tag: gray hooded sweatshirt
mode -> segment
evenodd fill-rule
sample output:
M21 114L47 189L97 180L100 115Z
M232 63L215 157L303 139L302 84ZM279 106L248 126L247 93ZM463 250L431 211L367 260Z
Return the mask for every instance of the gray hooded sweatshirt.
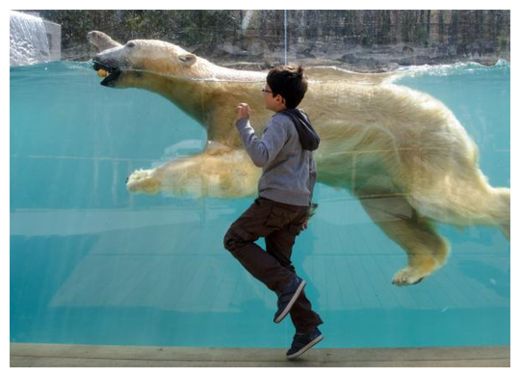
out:
M281 113L276 113L266 127L261 138L257 136L248 119L243 118L237 121L236 125L246 150L255 165L262 168L263 172L258 185L259 196L275 201L296 206L309 206L311 202L313 189L316 181L316 165L311 151L303 149L295 123L290 117Z

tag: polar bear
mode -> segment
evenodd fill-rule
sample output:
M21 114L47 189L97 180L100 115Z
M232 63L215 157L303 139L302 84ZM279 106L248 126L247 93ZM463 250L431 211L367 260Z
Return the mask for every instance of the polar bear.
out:
M509 237L510 213L510 189L491 187L478 166L478 149L454 115L444 104L426 94L392 83L388 74L360 74L327 67L308 69L309 89L301 105L309 115L321 138L320 148L314 153L318 168L318 181L326 185L349 190L359 199L370 217L388 236L406 251L409 263L394 275L392 283L401 286L417 283L445 264L449 251L449 242L435 230L435 221L462 226L477 224L497 226ZM191 157L170 161L156 168L136 171L129 176L127 187L130 192L154 194L161 191L179 195L185 194L221 197L236 197L254 195L261 171L249 159L234 128L235 104L247 101L255 111L250 118L258 133L272 114L263 108L261 90L265 84L266 73L231 69L216 65L173 44L155 40L131 40L123 46L98 30L88 33L88 40L101 51L93 60L93 67L103 79L100 84L113 88L142 88L166 97L205 128L209 138L204 152Z

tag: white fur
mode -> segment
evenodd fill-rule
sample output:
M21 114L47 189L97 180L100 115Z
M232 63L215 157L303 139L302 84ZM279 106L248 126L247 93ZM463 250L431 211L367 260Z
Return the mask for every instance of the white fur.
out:
M407 252L409 265L397 272L392 281L398 285L415 284L443 265L449 252L449 243L434 230L434 221L459 225L482 224L499 226L508 236L510 217L508 188L492 188L478 166L478 149L452 112L441 102L426 94L391 83L392 74L359 74L330 67L308 68L309 89L301 106L309 115L321 137L321 146L315 153L318 166L318 181L328 185L351 190L360 200L369 215L385 232ZM116 46L99 54L95 60L117 64L123 71L115 87L136 87L150 90L168 98L207 129L210 145L199 155L169 162L155 169L139 170L130 175L127 186L130 191L154 194L160 191L176 195L235 197L255 194L260 170L251 163L234 128L235 107L238 102L248 102L253 109L251 122L259 134L271 115L264 108L260 89L264 86L266 73L236 70L220 67L177 46L162 41L136 40L130 44ZM91 31L91 42L113 47L112 40L104 41L104 35Z

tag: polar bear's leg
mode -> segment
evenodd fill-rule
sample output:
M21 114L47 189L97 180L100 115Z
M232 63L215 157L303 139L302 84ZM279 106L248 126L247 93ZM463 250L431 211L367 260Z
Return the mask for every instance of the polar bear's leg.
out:
M191 197L198 197L207 196L223 198L253 196L257 190L257 184L261 171L248 159L246 150L223 150L217 151L213 149L191 157L184 157L169 161L155 168L145 170L141 169L133 172L128 178L127 189L131 192L135 193L156 194L160 192L171 195L187 195Z
M423 279L439 268L445 263L449 250L449 243L436 232L432 223L429 219L419 215L403 196L389 193L385 194L371 194L363 193L360 197L361 202L368 214L373 220L387 235L404 249L408 256L408 265L396 273L393 278L393 283L397 285L407 285L419 283Z

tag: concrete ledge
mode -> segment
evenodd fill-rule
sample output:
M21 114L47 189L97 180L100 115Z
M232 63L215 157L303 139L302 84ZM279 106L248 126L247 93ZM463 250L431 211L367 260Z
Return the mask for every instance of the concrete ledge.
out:
M510 347L420 348L409 348L313 349L307 352L299 361L287 361L285 357L286 349L266 348L216 348L107 346L11 343L10 348L10 367L238 367L376 367L510 367Z

